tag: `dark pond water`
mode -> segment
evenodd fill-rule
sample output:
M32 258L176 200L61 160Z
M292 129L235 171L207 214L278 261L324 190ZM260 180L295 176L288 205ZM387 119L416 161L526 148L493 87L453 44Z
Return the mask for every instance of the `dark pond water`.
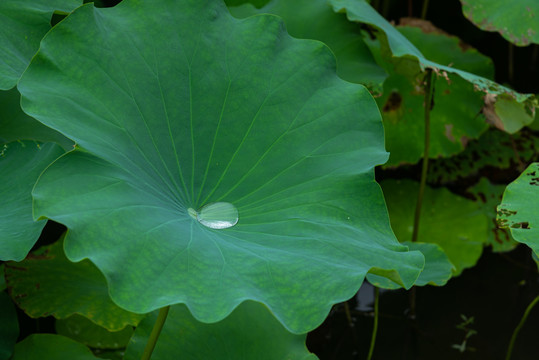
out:
M401 290L383 292L380 296L380 313L379 326L373 360L414 359L443 360L447 359L486 360L504 359L512 333L528 305L539 293L539 277L529 249L520 245L515 251L503 254L497 254L487 250L474 268L465 270L461 276L451 280L443 287L424 287L416 289L416 320L409 319L409 293ZM353 326L348 322L344 306L340 304L335 307L322 326L308 335L308 347L323 360L367 359L373 321L372 311L373 289L370 284L364 284L355 298L348 302ZM530 314L526 323L520 332L513 351L512 360L539 360L539 304ZM456 328L463 320L461 315L474 318L473 323L467 326L468 331L472 330L476 332L468 338L464 353L452 345L461 346L467 331Z

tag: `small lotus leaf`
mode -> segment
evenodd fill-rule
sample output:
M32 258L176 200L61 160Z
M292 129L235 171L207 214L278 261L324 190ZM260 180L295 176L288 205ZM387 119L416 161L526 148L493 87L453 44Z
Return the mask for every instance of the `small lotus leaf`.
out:
M0 90L6 90L10 89L14 86L29 63L32 57L38 49L41 39L51 27L51 18L55 10L67 12L71 11L83 2L80 0L27 0L23 1L19 0L2 0L0 3L0 23L2 23L2 32L0 32L0 48L3 50L0 53Z
M57 360L61 359L78 360L95 360L100 358L94 356L90 350L86 346L68 338L60 335L50 334L33 334L16 344L14 353L11 360L33 360L37 359L44 360Z
M57 319L55 323L55 328L57 333L75 340L95 349L114 349L125 348L134 332L134 328L131 326L127 326L121 330L112 332L96 324L83 316L75 314L65 319Z
M23 261L18 263L10 262L6 264L6 277L10 293L19 307L25 311L28 315L35 318L52 315L60 319L76 314L80 314L90 319L97 324L114 331L122 330L126 325L136 325L143 316L136 314L130 313L116 306L110 299L105 279L96 267L88 260L75 263L68 260L63 253L63 241L59 241L49 246L41 248L32 253Z
M417 242L436 243L443 249L450 261L455 267L452 276L457 276L466 268L474 266L481 255L484 244L487 240L487 233L488 219L478 208L475 202L451 193L445 188L433 189L426 186L421 212L420 225ZM409 180L389 180L381 182L388 208L392 227L397 237L401 242L410 241L413 233L414 213L419 184Z
M467 18L482 30L499 32L505 39L519 46L525 46L531 43L539 44L539 2L535 0L513 0L509 1L499 0L461 0L463 13Z
M451 277L455 268L442 248L438 244L432 243L427 243L404 241L402 244L408 246L412 250L420 251L425 256L425 266L414 285L417 286L433 285L438 286L444 286ZM387 280L389 279L370 273L367 276L368 281L375 286L386 289L396 289L399 287L394 283Z
M539 163L536 162L529 165L527 169L514 181L508 185L504 192L502 202L498 207L498 211L497 220L500 226L509 228L512 236L516 241L527 244L536 254L539 254L539 209L538 205L539 199Z
M238 306L227 318L217 323L209 324L198 322L184 305L172 305L152 356L152 360L163 360L179 358L183 360L213 359L226 360L246 359L271 360L293 359L298 360L314 360L319 359L313 354L309 353L305 345L306 335L297 335L289 333L273 316L267 308L259 303L248 301ZM135 360L140 359L158 314L154 312L141 322L129 344L125 356L124 360Z
M373 167L387 160L380 117L375 102L363 86L344 82L335 73L335 60L328 48L318 41L292 39L285 31L282 23L276 16L264 15L235 20L221 1L182 1L162 0L147 2L125 0L113 8L95 9L90 3L79 8L50 31L19 84L24 111L76 141L80 148L65 155L48 168L33 191L36 217L48 217L67 226L66 253L73 262L89 257L107 277L112 299L122 307L141 314L174 303L186 303L196 318L205 322L218 322L247 298L265 303L290 330L300 333L313 329L323 321L333 304L353 296L371 267L381 268L401 286L411 287L425 261L419 252L410 252L393 237L380 190L373 178ZM192 217L193 211L215 202L231 203L239 212L238 224L220 230L205 226Z
M0 218L0 260L22 260L28 253L37 240L46 222L42 221L34 221L32 214L32 204L31 191L40 173L54 160L63 153L61 147L53 143L41 144L31 141L18 141L0 144L0 176L3 212Z

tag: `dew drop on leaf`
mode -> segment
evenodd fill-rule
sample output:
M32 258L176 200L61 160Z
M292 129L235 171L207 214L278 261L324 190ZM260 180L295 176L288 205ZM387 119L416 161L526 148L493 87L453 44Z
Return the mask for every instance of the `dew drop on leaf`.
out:
M225 202L208 203L197 211L191 208L188 209L188 214L200 223L205 226L212 229L225 229L236 225L239 219L239 214L237 209L232 203Z

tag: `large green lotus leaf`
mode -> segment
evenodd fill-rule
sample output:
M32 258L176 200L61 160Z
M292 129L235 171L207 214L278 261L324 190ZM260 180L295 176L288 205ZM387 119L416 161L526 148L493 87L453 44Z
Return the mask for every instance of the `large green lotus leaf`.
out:
M29 141L0 144L0 181L2 185L0 192L1 194L3 210L0 216L0 260L21 260L25 257L37 240L46 222L42 221L34 221L32 214L32 204L31 191L40 173L53 161L63 153L61 147L53 143L41 144Z
M422 208L420 224L417 242L437 243L445 252L450 261L455 267L453 276L459 275L464 269L474 266L482 253L483 245L487 240L487 231L488 219L478 208L475 202L453 194L445 188L433 189L426 186ZM414 212L419 184L409 180L389 180L381 182L390 215L391 225L398 239L402 242L411 240L413 230Z
M434 285L435 286L444 286L451 277L455 268L442 248L438 244L432 243L422 243L418 242L404 241L403 244L409 247L410 250L416 250L421 252L425 258L425 264L424 268L414 284L416 286ZM397 289L398 287L395 283L390 281L386 278L373 274L367 274L367 279L371 284L384 289Z
M43 142L55 142L59 144L66 150L72 148L74 143L61 134L45 126L39 122L25 114L20 107L20 95L16 88L6 91L0 91L0 142L6 143L18 140L33 140Z
M404 163L415 163L423 155L424 139L424 106L425 96L422 84L425 75L418 68L408 66L410 61L404 61L392 66L386 66L390 76L384 83L383 95L377 98L377 102L382 111L386 136L387 148L391 155L388 166ZM488 126L483 115L479 114L483 105L481 93L475 91L473 85L460 77L454 76L450 78L436 75L434 85L434 106L431 111L431 142L430 157L449 156L462 151L470 138L477 138ZM400 26L398 29L427 56L443 64L452 64L460 68L489 77L493 76L493 66L489 58L482 55L472 48L462 48L459 39L440 32L428 22L416 20L413 24L421 27L409 26ZM381 50L371 40L366 40L374 52Z
M217 359L222 360L250 359L269 360L291 359L296 360L312 360L319 359L313 354L309 353L305 345L306 335L295 335L285 330L263 304L247 301L238 306L227 318L217 323L211 324L201 323L195 319L184 305L175 305L170 308L166 321L152 356L152 360L163 360L179 358L187 360ZM129 360L140 359L157 316L155 311L141 322L129 344L124 359Z
M125 348L134 332L134 328L131 326L127 326L121 330L112 332L96 324L83 316L75 314L65 319L60 319L56 320L55 325L56 332L61 335L68 337L74 340L96 349L114 349Z
M510 1L498 0L461 0L463 13L467 18L482 30L499 32L505 39L519 46L525 46L531 43L539 44L539 22L537 18L539 15L539 2L536 0L514 0Z
M373 177L373 167L388 159L383 146L382 124L374 101L364 87L338 79L332 54L321 42L294 39L287 35L281 21L275 16L255 16L242 20L233 18L222 3L214 1L169 1L140 2L125 0L114 8L96 9L91 5L84 5L54 28L42 42L41 49L19 83L24 111L73 139L82 148L60 158L43 174L33 192L36 217L49 217L69 227L65 252L73 262L89 257L107 277L113 300L122 307L141 314L172 303L186 303L196 318L209 323L221 320L246 298L265 303L289 329L304 333L320 324L333 304L353 296L371 267L381 268L403 287L412 285L425 261L419 252L408 252L392 235L381 192ZM224 208L223 219L208 227L202 223Z
M513 133L520 128L533 122L535 112L538 102L533 94L521 94L484 77L447 65L441 64L428 58L401 33L378 13L364 0L328 0L336 12L346 12L350 21L363 23L372 26L380 31L382 43L387 45L392 56L392 61L397 63L410 62L409 66L415 66L421 69L430 68L440 75L449 78L449 74L454 74L471 83L479 91L484 92L484 112L490 121L506 131ZM509 118L502 113L494 106L499 96L502 100L524 104L520 112L516 112L519 118Z
M378 90L387 76L386 72L375 61L369 49L362 40L359 27L349 21L342 15L334 13L326 0L297 0L293 1L281 0L273 0L261 9L256 8L250 4L230 8L232 15L242 18L256 14L266 13L278 15L284 19L288 33L292 36L298 38L319 40L325 43L335 54L337 62L337 74L342 78L348 81L365 85L374 90Z
M518 244L511 236L508 229L499 228L496 219L497 213L496 209L498 204L500 204L505 187L504 185L498 185L491 183L487 178L482 177L478 183L469 189L468 192L474 196L480 208L489 219L488 226L488 231L487 244L490 245L494 252L506 252L512 250Z
M5 360L9 359L13 352L14 347L19 334L19 326L15 307L9 295L4 291L0 291L0 360ZM3 276L3 270L2 272L2 278Z
M2 0L0 3L0 22L2 25L2 30L0 33L0 47L2 51L0 54L0 90L6 90L10 89L14 86L29 63L32 57L38 49L41 40L46 33L51 27L51 17L55 11L71 12L75 8L81 4L82 0Z
M39 249L29 254L26 259L18 263L12 262L6 263L6 278L11 295L19 307L25 311L28 315L34 318L51 315L60 319L76 314L80 314L90 319L97 324L113 331L118 331L129 325L135 325L142 319L141 315L130 313L116 306L110 299L105 278L93 264L87 260L76 263L69 261L63 253L63 241L58 241L53 244Z
M539 208L537 204L539 199L539 163L536 162L529 165L527 169L514 181L508 185L504 192L502 202L498 207L498 212L497 219L500 226L509 228L512 236L517 241L528 245L537 254L539 254Z
M33 334L16 344L14 353L11 360L33 360L37 359L44 360L58 360L62 359L77 360L95 360L100 358L95 357L90 350L86 346L68 338L60 335L50 334Z

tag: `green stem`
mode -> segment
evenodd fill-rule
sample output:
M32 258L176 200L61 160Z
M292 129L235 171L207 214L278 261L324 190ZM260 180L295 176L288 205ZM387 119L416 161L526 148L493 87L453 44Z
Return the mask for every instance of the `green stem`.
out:
M422 11L421 15L421 19L425 20L426 18L428 8L429 4L429 0L424 0L423 3Z
M140 360L149 360L155 347L162 329L166 320L170 307L171 306L167 306L160 309L159 313L145 348L142 356Z
M537 296L528 306L525 311L519 323L515 329L512 335L506 356L505 360L510 360L516 338L519 332L523 326L528 316L532 309L539 301L539 296Z
M373 353L375 345L376 337L378 328L379 300L379 289L378 287L374 287L375 291L374 310L374 321L372 334L370 346L368 356L367 355L367 360L371 360Z
M420 220L421 210L428 169L428 164L430 145L430 114L433 92L433 73L432 69L427 69L426 75L425 94L425 111L424 116L425 126L424 150L422 168L420 183L414 218L414 222L412 238L412 242L417 242Z

